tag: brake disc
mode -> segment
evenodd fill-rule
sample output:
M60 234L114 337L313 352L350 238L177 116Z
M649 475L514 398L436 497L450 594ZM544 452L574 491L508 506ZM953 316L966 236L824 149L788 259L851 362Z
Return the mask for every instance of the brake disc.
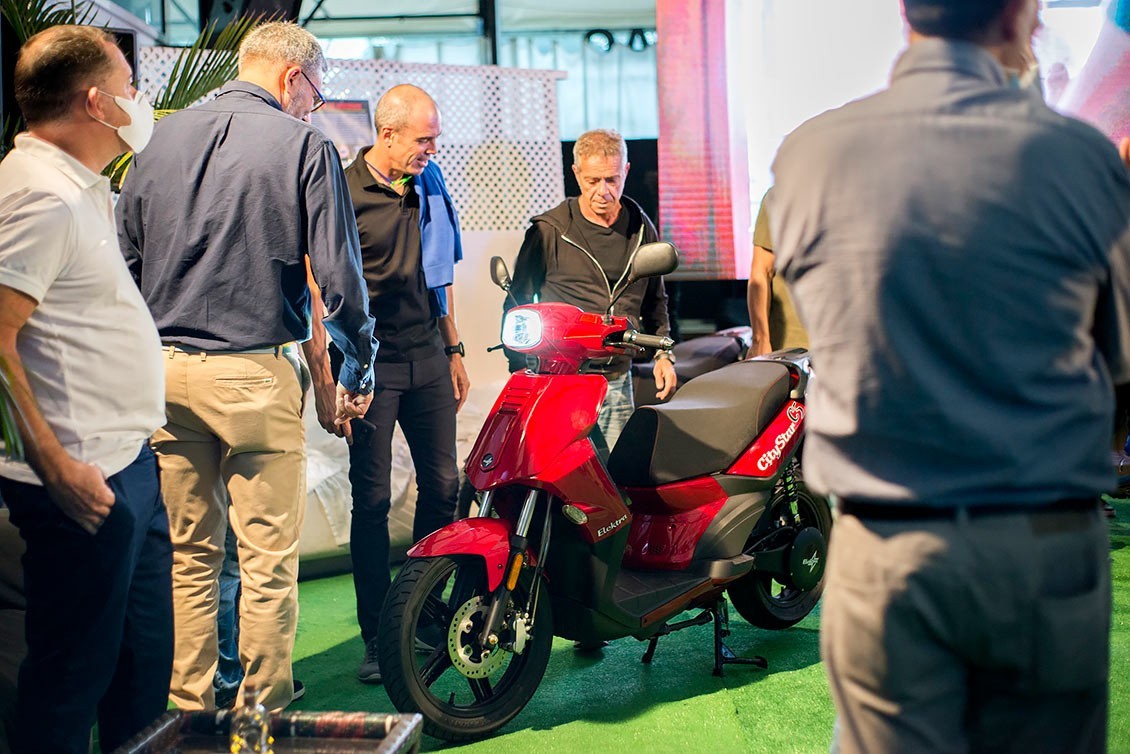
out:
M502 668L506 661L506 653L499 647L489 650L483 648L479 640L479 634L488 616L489 605L483 603L481 596L475 596L463 604L455 613L451 622L448 634L448 648L451 661L456 670L466 677L474 679L486 678Z

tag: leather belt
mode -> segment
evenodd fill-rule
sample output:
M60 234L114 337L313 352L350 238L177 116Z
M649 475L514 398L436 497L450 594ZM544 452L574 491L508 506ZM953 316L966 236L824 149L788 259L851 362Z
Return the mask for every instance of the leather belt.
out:
M286 343L281 345L247 349L222 350L216 349L202 349L176 344L163 345L163 349L168 353L170 358L178 352L190 355L263 355L272 354L278 357L283 355L295 343Z
M838 510L842 513L869 520L910 521L916 520L935 521L955 520L963 515L973 518L979 516L1056 513L1072 511L1082 512L1098 510L1100 500L1096 497L1066 499L1040 504L972 504L960 506L936 506L917 503L903 503L899 502L881 503L840 498L838 502Z

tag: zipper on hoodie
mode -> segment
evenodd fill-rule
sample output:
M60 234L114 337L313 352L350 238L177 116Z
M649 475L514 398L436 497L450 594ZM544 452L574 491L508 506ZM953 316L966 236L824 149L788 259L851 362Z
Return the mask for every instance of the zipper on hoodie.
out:
M610 303L613 297L613 291L621 286L628 275L633 261L642 243L643 231L642 225L640 230L637 234L636 245L629 257L623 273L614 285L610 285L607 277L603 269L593 255L585 248L568 237L563 233L560 234L561 239L567 242L580 250L594 265L600 274L600 278L605 284ZM610 310L610 313L614 314L614 310Z

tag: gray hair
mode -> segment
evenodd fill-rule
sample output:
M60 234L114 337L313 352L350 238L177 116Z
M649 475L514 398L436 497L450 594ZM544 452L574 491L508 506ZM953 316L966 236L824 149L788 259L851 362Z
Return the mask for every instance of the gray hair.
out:
M590 157L619 157L622 166L627 163L627 147L623 137L614 129L595 129L583 133L576 141L573 148L573 159L575 165L579 165L582 159Z
M247 62L254 60L281 63L289 65L298 65L307 74L324 72L327 66L322 49L316 37L305 29L292 22L268 22L254 28L244 37L239 49L239 65L241 70Z

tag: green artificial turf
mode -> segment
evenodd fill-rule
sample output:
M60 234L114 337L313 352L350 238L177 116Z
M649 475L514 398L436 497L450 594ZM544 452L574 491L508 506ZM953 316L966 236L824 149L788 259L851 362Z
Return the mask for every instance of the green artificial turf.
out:
M651 666L639 662L647 644L630 639L616 641L595 656L580 656L569 641L555 640L548 670L535 696L518 717L489 740L458 746L425 737L423 750L483 754L500 751L573 752L793 752L812 753L828 751L834 713L818 651L818 611L793 629L776 633L752 628L732 611L730 645L739 656L763 655L770 662L768 671L746 666L728 666L724 679L712 676L712 628L705 624L662 638ZM301 583L301 610L295 656L295 674L307 685L307 695L291 709L394 711L382 687L362 685L353 676L363 650L356 624L351 577L346 575ZM1115 501L1119 517L1111 523L1114 594L1109 742L1111 754L1130 753L1130 501Z

